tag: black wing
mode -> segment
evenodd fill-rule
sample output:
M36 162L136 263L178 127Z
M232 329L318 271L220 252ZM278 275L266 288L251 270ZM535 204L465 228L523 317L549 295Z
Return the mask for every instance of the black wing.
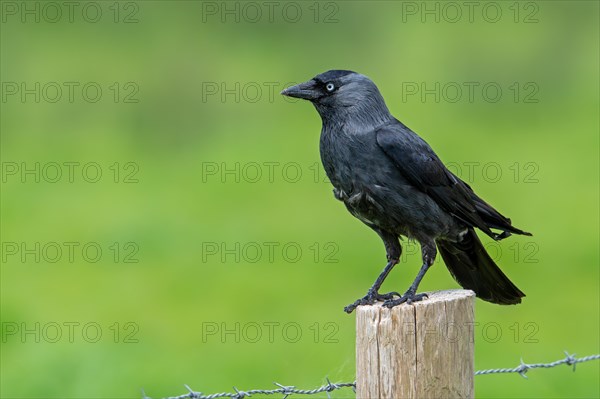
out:
M474 193L470 186L449 171L426 142L399 121L395 121L376 130L377 143L385 153L394 163L405 178L418 189L427 194L444 210L461 220L469 226L478 228L494 239L501 239L507 237L510 231L519 234L528 234L512 226L510 219L503 216ZM496 228L504 231L500 236L489 229Z

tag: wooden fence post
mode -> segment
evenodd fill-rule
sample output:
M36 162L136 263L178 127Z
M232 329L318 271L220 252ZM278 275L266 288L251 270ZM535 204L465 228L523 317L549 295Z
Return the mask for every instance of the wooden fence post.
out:
M356 367L357 399L379 399L474 398L474 392L474 292L466 290L450 290L429 293L429 298L411 305L403 304L390 309L383 307L378 303L372 306L361 306L356 309Z

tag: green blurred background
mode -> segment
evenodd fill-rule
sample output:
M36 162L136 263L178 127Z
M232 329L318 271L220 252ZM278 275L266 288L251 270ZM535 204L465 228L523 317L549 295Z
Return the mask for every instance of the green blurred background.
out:
M378 84L393 114L425 138L480 194L534 237L513 237L492 248L499 264L528 296L519 307L503 307L476 301L476 369L517 366L519 360L539 362L561 359L565 350L582 355L599 353L599 7L596 1L476 2L471 17L464 3L408 2L232 2L159 1L75 3L72 19L60 1L62 16L44 2L2 2L1 47L2 264L1 273L2 304L1 397L6 398L137 398L142 388L152 398L185 393L184 383L204 393L270 387L274 382L310 388L325 382L354 380L354 317L343 314L342 307L365 293L385 263L384 247L374 233L346 213L323 178L318 151L320 119L310 104L284 99L277 93L289 83L303 81L328 69L353 69L369 76ZM516 375L476 376L476 397L599 398L599 361L579 365L575 374L567 367L531 371L527 380ZM405 257L383 287L404 291L419 268L418 248L408 244ZM420 287L424 290L457 288L440 258ZM439 97L406 91L436 88ZM77 242L71 262L66 249L69 242ZM464 82L474 82L474 97L470 99ZM65 163L76 162L71 183ZM71 102L66 82L76 82ZM496 86L503 90L497 101L491 101ZM333 397L352 397L351 391L333 393ZM475 164L473 176L466 175L469 162ZM99 261L94 261L96 247L103 251ZM456 102L455 87L465 89ZM97 86L103 94L93 103ZM60 164L61 178L53 179Z

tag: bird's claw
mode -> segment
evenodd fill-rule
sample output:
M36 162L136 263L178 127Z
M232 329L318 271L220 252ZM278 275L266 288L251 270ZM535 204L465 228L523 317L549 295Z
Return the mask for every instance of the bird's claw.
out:
M403 303L411 304L415 302L421 301L429 296L425 293L417 294L411 292L407 292L398 299L390 299L386 300L383 304L384 307L390 308L394 307Z
M344 311L349 314L353 312L358 306L367 305L371 305L379 301L386 301L383 303L393 300L394 295L400 297L402 296L397 292L391 292L383 294L377 293L379 292L369 291L369 293L364 297L357 300L353 303L345 307Z

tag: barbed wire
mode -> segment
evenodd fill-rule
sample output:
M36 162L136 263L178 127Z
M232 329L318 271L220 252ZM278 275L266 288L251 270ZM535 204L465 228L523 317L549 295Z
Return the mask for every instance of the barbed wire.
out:
M284 395L284 399L293 394L306 395L311 395L326 392L329 398L329 392L349 387L356 393L356 382L338 383L333 383L327 379L327 384L317 388L309 390L297 389L293 386L285 386L278 383L273 383L280 388L267 390L255 389L247 391L241 391L234 387L233 388L235 392L228 392L205 395L200 392L193 391L189 386L185 385L186 389L188 389L189 393L178 396L165 398L163 399L214 399L224 397L238 399L249 397L255 394L267 395L278 394ZM151 399L151 398L144 396L143 399Z
M575 358L575 354L571 355L567 352L565 352L566 357L563 359L548 363L540 363L530 364L524 363L522 359L518 367L510 368L505 368L481 370L475 372L475 375L495 374L504 373L519 373L522 377L527 378L526 373L528 370L538 368L550 368L565 364L572 366L574 372L576 368L576 364L600 359L600 354L592 355L579 358Z
M327 384L310 390L298 389L294 386L287 386L277 383L273 383L279 388L273 389L256 389L245 391L241 391L233 387L234 392L226 392L210 394L206 395L200 392L195 391L187 385L184 385L188 393L177 396L168 397L163 399L211 399L224 398L241 399L249 397L253 395L265 395L282 394L284 399L293 394L302 395L312 395L325 392L329 398L332 391L350 387L356 393L356 382L334 383L327 379ZM564 364L572 366L575 372L576 364L600 359L600 354L586 356L578 358L573 354L565 353L565 358L548 363L538 363L530 364L524 363L522 359L519 365L513 368L503 368L480 370L474 373L475 376L480 375L495 374L516 373L527 379L527 370L539 368L552 368ZM143 399L152 399L148 397L143 392Z

